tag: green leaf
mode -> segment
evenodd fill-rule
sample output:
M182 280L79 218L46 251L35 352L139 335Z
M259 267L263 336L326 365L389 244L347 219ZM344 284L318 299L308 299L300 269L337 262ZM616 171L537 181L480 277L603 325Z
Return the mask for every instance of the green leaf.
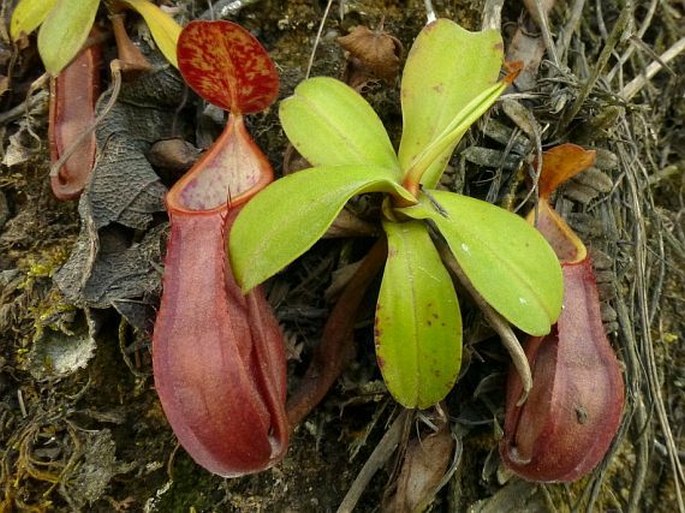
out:
M99 0L60 0L41 25L38 36L38 47L41 58L47 71L54 76L58 75L72 60L82 48L92 27L99 4Z
M295 88L294 95L282 101L280 105L280 119L286 135L298 151L314 166L367 165L382 167L394 170L399 178L399 165L392 145L381 121L369 104L354 90L340 81L326 77L316 77L302 82Z
M375 324L375 340L378 363L389 391L398 402L408 408L427 408L442 400L454 385L461 365L462 330L459 306L450 276L443 265L424 224L415 221L401 223L385 222L384 226L388 239L388 258L384 272L377 306Z
M563 287L560 264L552 249L539 232L520 217L496 206L480 200L444 191L430 191L431 196L438 205L440 210L423 194L419 205L400 210L411 218L431 220L446 240L455 258L475 288L492 307L514 325L529 334L539 336L549 333L551 325L556 321L561 311Z
M325 232L350 198L363 192L389 192L411 201L413 197L395 182L395 173L387 168L364 166L339 166L310 168L284 177L270 184L247 203L235 221L229 237L229 252L231 264L237 280L243 290L247 291L281 270L311 247Z
M178 68L176 49L177 42L182 28L172 17L157 6L148 0L119 0L123 3L127 5L139 13L144 19L149 28L153 38L159 49L164 56L174 67Z
M56 4L57 0L21 0L17 5L13 11L10 23L10 36L13 41L17 41L23 33L28 35L32 32L44 21L48 14Z
M427 187L427 183L437 185L446 163L456 144L460 140L470 127L474 123L485 113L507 87L507 82L502 81L492 86L472 100L459 114L438 138L417 155L416 159L412 163L412 167L406 171L405 175L410 183L420 183ZM436 167L436 163L442 163L441 165Z
M445 19L439 19L425 27L417 37L409 53L402 77L401 94L403 117L403 132L398 154L401 168L406 173L410 173L420 180L424 186L431 188L436 185L454 148L471 124L487 110L501 92L483 99L475 106L466 107L482 93L495 85L503 59L503 43L498 31L469 32L453 22ZM446 140L440 145L440 152L427 162L421 155L440 139ZM418 161L422 161L419 169L415 169Z

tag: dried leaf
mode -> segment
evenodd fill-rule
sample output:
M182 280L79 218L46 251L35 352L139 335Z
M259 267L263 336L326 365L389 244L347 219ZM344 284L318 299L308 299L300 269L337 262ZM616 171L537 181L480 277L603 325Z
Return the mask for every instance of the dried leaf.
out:
M117 59L112 64L116 63L126 79L130 79L140 74L151 70L151 64L142 53L141 49L131 41L125 27L125 14L121 13L110 14L110 20L116 43L117 49Z
M353 67L358 73L366 72L388 82L394 81L398 74L402 49L402 45L398 39L383 31L371 31L367 26L356 26L348 35L336 38L342 48L349 52L348 65ZM350 84L353 88L355 84Z
M0 75L0 97L8 90L9 86L9 79L8 77L4 75Z
M539 193L541 198L549 198L559 185L591 166L594 162L595 158L595 150L588 150L573 144L567 143L556 146L544 152L543 157L542 170L539 182Z
M413 438L407 446L400 474L395 485L394 495L383 505L383 513L422 513L434 499L452 460L455 446L455 442L449 429L449 424L445 422L438 431L420 439Z
M149 301L158 293L160 285L159 269L161 248L160 238L165 228L161 225L147 232L141 240L132 241L131 230L148 230L157 213L164 211L163 197L166 189L144 156L153 142L170 137L175 115L174 110L181 100L184 88L177 74L170 67L123 84L119 100L99 126L97 132L99 155L89 184L79 201L79 211L82 221L81 234L67 262L53 278L72 304L97 308L115 307L135 326L144 327ZM100 101L99 108L108 101L106 97Z
M171 139L161 140L153 143L147 157L151 164L156 167L165 169L175 173L184 172L188 170L198 159L200 152L196 147L183 139L176 137Z
M514 35L508 49L507 53L506 60L510 62L522 61L523 67L521 72L514 82L519 90L526 91L533 89L537 83L537 76L539 67L545 52L545 46L542 37L538 34L532 34L520 26Z
M78 433L78 443L74 468L69 479L65 479L63 484L58 488L63 497L68 500L69 508L73 511L93 510L91 505L103 497L106 493L111 481L115 475L129 472L135 467L135 463L125 463L116 459L117 446L109 429L80 429Z
M95 327L94 322L87 315L84 319L80 318L68 325L70 332L54 330L47 326L37 330L34 336L32 348L28 355L28 369L36 380L63 378L86 366L95 353L96 344L94 339Z

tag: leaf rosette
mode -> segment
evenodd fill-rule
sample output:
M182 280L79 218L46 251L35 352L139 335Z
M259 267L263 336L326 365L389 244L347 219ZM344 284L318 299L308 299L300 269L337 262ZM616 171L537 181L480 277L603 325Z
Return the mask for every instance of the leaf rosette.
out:
M406 407L427 408L444 398L457 380L461 357L461 317L454 287L435 247L436 238L443 238L475 289L500 315L525 332L544 336L560 313L562 292L561 270L553 251L539 233L518 216L483 201L435 189L453 150L471 125L493 105L508 83L498 79L503 57L501 36L495 31L470 32L443 18L426 26L418 36L408 56L402 80L403 133L397 154L377 114L355 90L332 78L318 77L303 81L280 106L281 123L292 144L313 167L275 181L246 205L234 224L229 241L231 263L238 282L246 291L278 272L313 246L352 197L366 191L386 194L383 225L388 241L388 256L380 290L375 323L376 352L383 377L393 397ZM280 219L277 224L265 219Z

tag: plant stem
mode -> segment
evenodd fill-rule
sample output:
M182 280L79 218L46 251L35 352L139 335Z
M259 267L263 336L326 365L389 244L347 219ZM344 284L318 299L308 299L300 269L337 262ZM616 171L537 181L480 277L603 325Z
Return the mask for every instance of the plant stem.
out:
M355 273L345 288L327 320L319 346L315 349L309 366L298 388L289 399L287 405L288 418L291 429L298 425L323 398L354 355L353 336L356 313L365 293L385 261L387 250L387 241L383 238L378 240L361 262Z
M339 507L336 513L351 513L357 504L363 492L379 468L383 466L399 445L408 423L412 418L412 410L403 409L394 421L374 450L371 455L362 468Z

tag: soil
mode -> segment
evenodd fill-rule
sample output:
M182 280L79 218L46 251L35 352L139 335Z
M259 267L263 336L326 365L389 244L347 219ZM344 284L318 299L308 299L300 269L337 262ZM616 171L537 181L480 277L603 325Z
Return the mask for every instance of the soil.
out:
M14 1L3 0L0 33L0 80L0 132L3 162L0 172L0 511L179 512L335 512L352 486L361 496L354 512L424 510L397 505L398 460L417 433L428 433L433 411L410 416L397 452L389 451L368 485L352 485L368 459L375 463L401 410L386 393L375 362L372 327L374 297L358 316L357 354L323 402L295 429L286 459L275 468L253 476L226 480L201 469L178 445L155 394L150 355L150 332L159 298L166 224L162 192L178 177L178 172L145 163L151 143L176 135L205 148L221 127L201 115L200 101L186 95L174 69L164 68L152 89L125 83L115 114L120 123L97 128L121 136L121 155L108 154L122 202L129 200L132 179L125 158L138 159L160 178L137 219L123 221L106 210L94 185L79 201L57 201L50 190L47 133L47 81L37 81L43 72L33 36L19 52L8 41L7 28ZM508 355L464 293L461 298L464 315L466 360L459 381L443 407L457 448L444 487L426 498L428 512L684 511L682 461L685 442L685 321L683 302L685 295L685 130L685 59L676 57L627 99L625 87L685 35L683 3L674 2L586 4L573 24L573 9L584 3L554 5L549 15L552 39L569 41L557 65L548 54L527 90L512 91L532 119L544 148L567 140L600 150L594 178L569 185L558 197L556 208L591 247L604 301L606 328L624 366L628 395L622 426L606 460L590 475L570 485L527 483L505 473L496 449L501 436ZM369 238L326 238L267 285L270 299L287 337L290 390L303 375L331 306L326 291L342 269L359 258L369 246ZM519 204L526 194L515 171L533 160L535 134L498 104L468 135L452 157L445 187L500 204ZM327 3L296 0L244 0L224 16L250 29L269 51L281 75L281 98L289 96L304 76ZM358 24L382 28L401 42L405 53L427 18L423 1L341 1L327 14L310 74L342 77L346 60L336 39ZM249 118L249 128L280 175L287 144L274 109ZM398 80L369 82L363 91L397 141L401 123ZM479 0L434 1L435 12L472 30L480 28L485 5ZM85 225L95 219L108 257L86 269L80 255L90 240ZM524 14L523 5L506 3L502 15L502 31L508 48ZM207 9L206 2L175 1L180 22L197 17ZM146 30L129 19L130 34L145 47ZM113 56L114 41L106 40L106 57ZM215 2L216 12L230 3ZM493 127L501 127L499 143Z

